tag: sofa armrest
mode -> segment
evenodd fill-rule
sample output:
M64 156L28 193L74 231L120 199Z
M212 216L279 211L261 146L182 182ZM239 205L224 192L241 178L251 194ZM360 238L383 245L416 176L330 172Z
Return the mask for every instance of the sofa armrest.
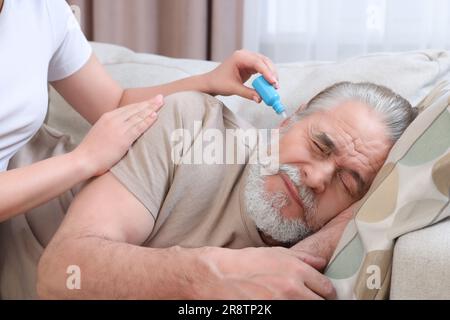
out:
M407 234L399 238L394 249L391 287L390 296L391 299L450 299L450 218L430 227Z

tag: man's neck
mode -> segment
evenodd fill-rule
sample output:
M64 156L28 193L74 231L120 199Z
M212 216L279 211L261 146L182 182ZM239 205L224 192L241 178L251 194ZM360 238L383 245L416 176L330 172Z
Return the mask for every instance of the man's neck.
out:
M0 0L0 14L3 8L4 0Z
M266 234L259 229L258 228L258 232L261 238L266 245L271 246L277 246L286 247L290 247L291 245L275 240L270 236Z

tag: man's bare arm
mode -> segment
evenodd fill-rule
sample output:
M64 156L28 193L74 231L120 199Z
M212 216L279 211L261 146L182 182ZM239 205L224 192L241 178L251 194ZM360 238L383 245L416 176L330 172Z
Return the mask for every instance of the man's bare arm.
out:
M38 293L42 298L75 299L245 299L263 299L276 298L309 299L332 298L336 295L330 281L311 266L318 268L323 267L325 261L304 253L282 248L251 248L236 250L208 247L193 249L174 247L166 249L157 249L140 247L152 230L154 222L150 214L137 199L122 186L109 172L89 184L76 198L71 206L63 223L42 256L38 269ZM72 265L79 266L81 273L81 290L69 290L66 286L67 268Z
M291 249L310 253L324 259L329 262L343 233L345 228L350 220L352 219L357 203L356 203L345 210L335 217L317 232L296 244Z
M38 293L43 298L100 298L113 299L154 298L170 296L181 298L186 297L180 289L187 286L179 283L190 279L170 274L170 270L164 265L177 265L182 276L184 266L192 266L189 256L184 256L183 251L176 248L164 250L146 248L138 246L143 243L153 229L154 219L141 203L134 198L109 172L94 181L81 191L72 204L62 225L47 248L39 264L38 271ZM70 265L79 266L81 273L81 290L70 290L66 287L67 269ZM162 267L161 272L154 272ZM170 286L171 283L177 286Z

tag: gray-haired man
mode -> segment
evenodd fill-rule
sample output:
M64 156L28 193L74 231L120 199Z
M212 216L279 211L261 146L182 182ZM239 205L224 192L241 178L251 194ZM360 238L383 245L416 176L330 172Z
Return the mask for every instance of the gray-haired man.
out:
M198 93L183 93L168 97L157 122L134 146L127 156L107 174L90 183L75 199L62 225L43 255L39 267L38 291L43 298L236 298L309 298L334 298L334 290L328 279L319 272L330 256L346 221L338 221L340 213L360 199L368 189L393 144L414 118L415 113L407 101L386 88L370 84L339 83L321 92L295 114L280 125L279 154L280 171L272 175L264 175L258 164L175 164L172 159L171 133L181 128L192 132L192 139L184 143L179 155L183 157L189 153L200 135L194 129L194 121L201 121L203 130L213 129L221 131L249 127L214 98ZM67 268L70 264L80 267L81 290L69 290L66 286ZM300 241L296 250L281 248Z

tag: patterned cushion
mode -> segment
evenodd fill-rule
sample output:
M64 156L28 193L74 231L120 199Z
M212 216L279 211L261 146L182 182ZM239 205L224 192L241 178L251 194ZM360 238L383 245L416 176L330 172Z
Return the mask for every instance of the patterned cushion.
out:
M326 270L326 275L333 281L340 299L387 299L389 292L392 258L395 240L406 233L429 226L442 220L450 215L449 197L450 191L450 84L442 83L434 90L417 106L422 111L394 146L366 196L360 202L354 220L349 223Z

